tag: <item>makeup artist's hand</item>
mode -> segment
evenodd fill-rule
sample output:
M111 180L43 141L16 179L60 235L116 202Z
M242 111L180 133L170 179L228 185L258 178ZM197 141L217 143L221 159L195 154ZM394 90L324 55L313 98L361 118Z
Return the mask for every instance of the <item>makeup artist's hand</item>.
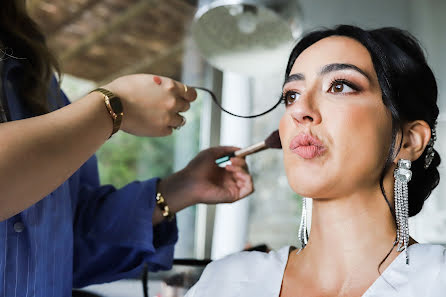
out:
M158 189L163 195L171 208L171 203L177 203L176 199L182 200L183 208L198 203L214 204L219 203L231 203L249 195L254 191L252 179L249 173L246 161L242 158L231 158L232 165L221 168L215 164L215 160L239 149L235 147L214 147L201 152L182 170L161 181L159 185Z
M185 85L172 79L148 74L135 74L120 77L103 87L109 90L121 98L124 110L124 114L121 126L121 130L134 135L141 136L165 136L171 134L173 128L178 127L184 124L184 118L177 113L187 111L190 107L190 103L196 99L197 95L195 89L186 87Z

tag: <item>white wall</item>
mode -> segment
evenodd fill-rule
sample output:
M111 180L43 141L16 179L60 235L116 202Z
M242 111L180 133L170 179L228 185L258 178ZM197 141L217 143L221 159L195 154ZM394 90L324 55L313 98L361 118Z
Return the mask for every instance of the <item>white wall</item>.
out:
M408 29L410 22L410 8L407 0L333 0L329 1L325 0L300 0L304 21L304 29L306 30L324 26L329 27L339 24L350 24L372 28L386 26L395 26L404 29Z

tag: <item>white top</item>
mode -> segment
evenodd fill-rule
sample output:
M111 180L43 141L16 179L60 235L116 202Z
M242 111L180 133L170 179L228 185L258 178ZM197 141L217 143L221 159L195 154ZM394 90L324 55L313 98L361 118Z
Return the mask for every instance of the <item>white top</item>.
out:
M279 297L283 277L289 254L289 245L277 251L273 251L269 253L255 252L241 252L213 262L207 266L197 284L188 291L185 297ZM375 297L379 296L392 297L409 297L413 296L432 297L446 297L446 249L441 245L413 244L408 249L410 265L405 264L405 253L400 253L361 297Z

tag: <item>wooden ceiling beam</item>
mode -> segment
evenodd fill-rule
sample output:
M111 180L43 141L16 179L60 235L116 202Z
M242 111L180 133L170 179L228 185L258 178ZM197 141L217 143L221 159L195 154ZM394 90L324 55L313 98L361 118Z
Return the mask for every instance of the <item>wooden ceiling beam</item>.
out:
M172 0L172 5L173 7L177 7L177 9L184 12L185 9L186 11L187 12L191 12L196 10L197 8L198 0L190 0L192 1L186 0Z
M88 50L88 48L105 37L112 32L118 29L124 25L129 21L133 19L143 13L153 5L155 5L157 1L155 0L139 0L137 3L131 6L126 10L111 20L107 23L99 30L90 34L83 39L75 46L69 49L62 54L60 58L62 65L66 62L77 56L78 54L83 53Z
M182 51L184 46L183 41L178 42L178 43L154 57L148 57L139 61L136 63L120 70L105 78L100 82L99 81L98 85L102 85L107 83L118 77L131 74L140 73L145 69L147 69L156 64L161 62L174 56Z
M189 6L194 7L196 7L198 4L198 0L184 0L184 2L186 2Z
M29 15L32 15L36 10L38 8L40 4L43 0L27 0L26 3L27 10Z
M50 44L53 36L57 34L58 32L62 31L64 27L76 22L85 12L101 2L101 0L89 0L83 7L74 13L65 18L61 23L47 31L46 34L50 40Z

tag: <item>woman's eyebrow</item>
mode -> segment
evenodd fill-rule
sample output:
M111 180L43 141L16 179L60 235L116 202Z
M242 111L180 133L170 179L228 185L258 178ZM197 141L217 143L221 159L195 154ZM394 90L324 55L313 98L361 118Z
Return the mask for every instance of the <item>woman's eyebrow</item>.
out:
M342 70L346 69L350 69L355 71L366 77L369 81L371 81L371 77L370 76L367 72L352 64L344 63L332 63L334 64L330 64L326 65L320 70L319 75L323 75L328 73L330 72ZM300 73L296 73L287 77L283 85L284 86L288 83L294 81L298 81L305 80L305 78L304 74Z
M371 81L371 79L369 75L363 70L356 66L352 64L340 63L332 63L334 64L330 64L326 65L320 70L319 75L323 75L328 73L330 72L347 69L350 69L358 72L364 76L370 81Z
M298 81L305 80L305 76L301 73L296 73L294 74L293 74L289 76L285 79L285 81L283 85L284 86L288 83L294 81Z

